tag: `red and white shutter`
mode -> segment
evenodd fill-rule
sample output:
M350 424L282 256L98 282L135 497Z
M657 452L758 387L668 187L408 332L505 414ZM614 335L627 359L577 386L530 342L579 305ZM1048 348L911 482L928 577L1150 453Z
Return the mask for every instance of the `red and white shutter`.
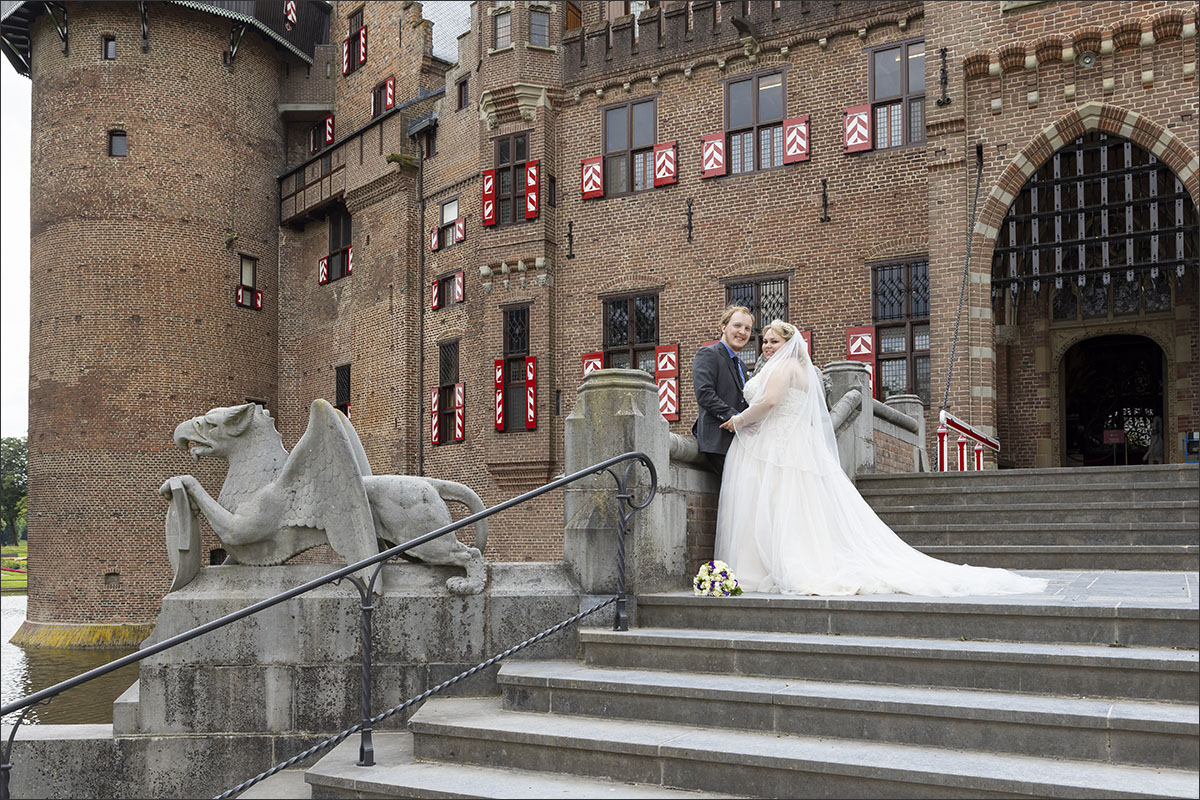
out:
M784 150L783 163L787 164L807 161L810 155L809 116L784 120L783 124L784 132Z
M325 117L324 134L324 143L326 147L332 144L334 140L334 115L329 115Z
M872 149L872 134L870 122L870 103L849 107L844 110L843 129L843 149L844 153L860 152Z
M385 88L385 110L389 110L393 108L395 103L395 80L393 76L386 79Z
M533 219L538 217L539 211L540 161L535 160L526 162L525 169L525 219Z
M528 356L525 360L525 376L526 406L525 425L526 429L535 429L537 425L536 398L536 356Z
M343 40L342 57L342 67L343 75L349 74L350 68L350 42L349 37Z
M873 326L859 326L846 328L847 354L847 360L863 363L867 367L870 378L870 389L873 397L875 394L875 383L874 379L875 363L875 348L874 344L875 330Z
M323 257L319 260L318 281L321 286L329 281L328 257Z
M352 246L347 246L347 267L346 271L347 275L352 274L353 270L353 250Z
M581 160L581 185L582 199L587 199L603 197L603 174L602 157L596 157Z
M678 352L678 345L666 345L655 347L655 377L658 393L660 411L665 419L672 421L679 419Z
M367 27L364 25L359 32L358 42L359 50L359 65L365 64L367 60Z
M454 303L462 303L464 300L464 271L459 271L454 274L453 287L453 299Z
M431 283L431 309L436 310L440 308L441 304L439 293L439 280L435 278Z
M482 172L482 200L483 220L482 224L485 226L492 226L496 224L495 194L495 169L489 169Z
M799 332L805 343L810 358L815 362L815 357L813 348L812 329L807 330L801 330Z
M582 359L582 376L585 378L592 372L603 368L603 352L592 352L583 354Z
M464 241L465 237L465 217L460 217L455 220L453 237L455 244Z
M297 0L285 0L284 5L284 12L286 20L286 24L287 30L291 30L292 27L297 24L298 16L298 9Z
M431 252L438 250L440 245L439 227L435 225L431 228L430 239L430 248Z
M439 388L432 388L431 395L430 440L432 444L437 445L439 438Z
M465 384L460 382L455 384L454 397L454 442L460 442L465 440Z
M260 290L256 290L254 300L254 306L256 310L261 310L263 306L263 292Z
M724 132L701 136L702 171L701 178L709 178L726 175L726 162L725 153L726 141Z
M677 156L676 141L655 144L653 151L654 169L654 178L653 185L657 187L676 183L677 177Z
M235 301L238 306L244 306L244 287L240 285L236 288L235 297Z
M504 369L505 367L503 359L495 359L494 364L495 411L495 420L494 424L497 431L505 431L504 406Z

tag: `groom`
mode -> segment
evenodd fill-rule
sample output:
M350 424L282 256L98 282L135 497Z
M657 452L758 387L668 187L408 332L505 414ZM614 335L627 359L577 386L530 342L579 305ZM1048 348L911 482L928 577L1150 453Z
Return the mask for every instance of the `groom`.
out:
M719 341L697 351L693 361L692 370L694 389L699 408L698 417L692 429L700 449L718 476L722 474L726 455L734 435L720 428L721 423L748 407L741 392L748 376L738 354L748 343L753 330L754 320L748 308L734 305L726 308L720 320L721 337Z

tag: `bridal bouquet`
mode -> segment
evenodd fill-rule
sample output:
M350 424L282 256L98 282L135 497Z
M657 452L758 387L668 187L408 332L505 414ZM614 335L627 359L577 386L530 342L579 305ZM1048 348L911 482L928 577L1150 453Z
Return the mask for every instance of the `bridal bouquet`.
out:
M732 571L724 561L709 561L702 565L693 581L694 595L725 597L741 595L743 591L740 587Z

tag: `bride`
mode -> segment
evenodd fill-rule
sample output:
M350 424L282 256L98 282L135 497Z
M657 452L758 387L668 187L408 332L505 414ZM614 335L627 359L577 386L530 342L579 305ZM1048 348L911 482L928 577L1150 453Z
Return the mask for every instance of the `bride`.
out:
M901 593L928 596L952 596L1042 592L1047 582L999 569L950 564L928 556L907 545L875 514L841 469L832 423L825 405L821 374L810 359L804 340L790 324L777 319L763 330L763 352L768 360L743 388L750 407L721 425L737 434L727 457L718 508L716 558L728 562L744 591L816 595Z

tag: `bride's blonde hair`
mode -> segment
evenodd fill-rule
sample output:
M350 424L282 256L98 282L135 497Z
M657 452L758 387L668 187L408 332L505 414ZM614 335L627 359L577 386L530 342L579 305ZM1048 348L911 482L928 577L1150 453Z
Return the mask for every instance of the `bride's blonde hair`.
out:
M790 340L799 331L796 327L785 321L780 319L776 319L764 327L763 331L772 330L778 334L784 341Z

